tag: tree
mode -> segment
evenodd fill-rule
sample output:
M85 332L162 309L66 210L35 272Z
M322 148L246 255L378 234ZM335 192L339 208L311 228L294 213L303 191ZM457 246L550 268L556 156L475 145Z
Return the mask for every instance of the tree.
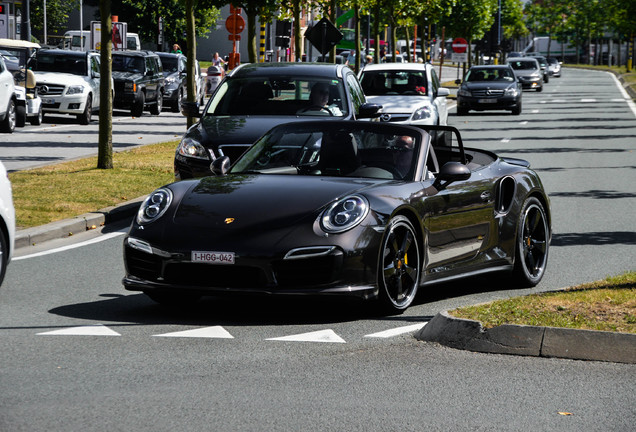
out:
M97 168L102 169L113 169L112 144L112 91L110 79L101 79L100 84L99 134ZM111 5L110 0L100 0L101 30L101 42L100 55L101 59L100 66L100 76L109 78L112 74L112 30Z
M257 55L256 40L256 17L260 17L261 22L270 22L280 8L279 2L275 0L241 0L231 2L234 6L242 8L247 16L247 34L248 56L248 61L252 63L256 63L258 59Z
M78 9L80 0L46 0L47 34L62 32L66 30L70 12ZM30 16L32 32L33 36L46 45L48 41L43 41L44 35L44 6L45 0L30 0Z

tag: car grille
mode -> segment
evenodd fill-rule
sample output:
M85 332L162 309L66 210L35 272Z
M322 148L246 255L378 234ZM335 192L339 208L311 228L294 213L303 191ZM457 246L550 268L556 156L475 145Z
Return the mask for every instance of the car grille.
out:
M42 103L42 107L45 108L50 108L57 109L59 108L61 104L59 103Z
M223 145L219 146L219 151L224 155L229 157L232 163L236 161L251 145L239 144L237 145Z
M126 246L125 251L126 264L128 272L132 275L147 280L156 281L158 276L161 274L161 258L155 255L149 254Z
M38 86L38 93L42 96L59 96L63 94L65 87L64 85L52 84L48 84L44 85ZM46 90L43 90L44 87L46 87Z
M264 288L267 284L266 274L260 268L235 265L215 265L199 263L183 262L178 263L168 263L165 268L164 283L179 285L202 287L229 288Z
M272 266L279 286L284 287L319 285L332 282L340 272L342 265L342 255L328 255L303 259L287 260L274 262Z
M492 90L478 90L472 91L472 95L475 97L498 97L503 96L504 92L504 90L494 90L490 89Z
M410 114L387 114L389 113L381 115L380 120L383 122L405 122L409 120L410 116Z

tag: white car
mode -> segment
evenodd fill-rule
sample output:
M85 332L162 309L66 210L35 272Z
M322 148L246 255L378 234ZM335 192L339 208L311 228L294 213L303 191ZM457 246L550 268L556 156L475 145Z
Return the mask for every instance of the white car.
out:
M52 49L43 49L38 51L29 64L36 76L38 94L42 99L43 114L51 113L75 115L80 123L84 125L89 124L93 113L99 109L100 103L100 58L99 53Z
M11 184L8 178L4 165L0 161L0 285L5 276L8 263L10 262L14 247L15 227L15 212L13 203L12 190Z
M447 103L446 99L450 92L447 88L441 87L440 81L432 65L427 63L383 63L366 65L359 73L359 78L368 101L382 106L381 121L413 125L446 125L448 116Z
M13 75L6 67L3 57L0 55L0 131L5 132L12 133L16 126L16 117L17 107L20 102L17 99Z

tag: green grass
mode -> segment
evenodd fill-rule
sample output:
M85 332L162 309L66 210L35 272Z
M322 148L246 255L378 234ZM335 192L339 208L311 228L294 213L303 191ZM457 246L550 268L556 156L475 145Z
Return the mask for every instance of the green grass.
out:
M563 291L543 293L491 302L486 304L456 309L448 313L452 316L480 321L484 327L489 328L505 324L559 327L567 328L636 333L636 272L632 271L616 277L610 277L604 280L573 287Z
M138 147L134 149L113 154L113 169L97 169L97 156L34 169L15 172L9 174L13 190L14 206L16 210L16 224L18 229L37 226L115 205L147 194L159 186L174 181L174 154L178 141Z

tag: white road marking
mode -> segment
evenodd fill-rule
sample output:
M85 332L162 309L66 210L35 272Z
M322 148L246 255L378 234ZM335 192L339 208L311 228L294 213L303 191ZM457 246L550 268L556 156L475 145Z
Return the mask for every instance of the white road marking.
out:
M510 142L511 139L509 138L504 138L500 141L503 143L507 143Z
M152 336L159 337L175 337L198 338L216 338L233 339L234 337L226 330L221 326L211 326L213 327L208 327L190 330L181 331L162 334L154 335Z
M77 248L88 245L100 242L125 234L125 232L114 232L112 233L105 234L99 237L78 243L49 250L32 254L19 257L13 257L11 261L17 261L46 255L64 251Z
M37 335L69 335L92 336L121 336L120 334L101 324L93 325L75 327L58 330L51 331L47 332L37 333Z
M408 333L417 331L424 327L427 323L427 322L396 328L387 330L376 333L365 335L365 337L374 338L387 338L396 336Z
M318 331L295 335L273 338L266 339L266 340L279 341L288 341L311 342L343 343L347 343L332 330L328 329L329 330L324 330Z
M528 121L523 121L518 124L523 125L529 124L528 123Z
M584 98L580 100L581 102L586 103L592 103L597 101L596 99L592 98Z
M534 114L539 113L539 110L537 109L530 111Z

